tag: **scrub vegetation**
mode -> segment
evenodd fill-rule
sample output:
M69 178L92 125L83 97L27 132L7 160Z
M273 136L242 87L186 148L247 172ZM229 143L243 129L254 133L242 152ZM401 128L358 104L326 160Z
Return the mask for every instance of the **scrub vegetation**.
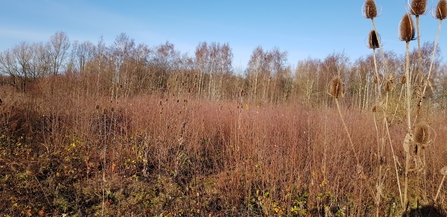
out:
M442 61L437 39L432 42L419 35L419 17L432 13L440 22L447 16L447 3L442 0L432 9L423 1L409 1L407 14L403 15L398 31L405 55L399 55L382 47L380 33L373 20L380 18L375 1L367 0L363 6L364 17L372 21L372 31L364 33L368 40L364 49L371 48L372 54L352 61L345 53L333 53L322 59L310 58L298 61L295 66L288 65L287 52L274 47L270 51L260 47L254 49L246 69L232 67L232 50L229 44L200 42L193 54L181 53L169 42L153 47L137 43L124 33L119 35L112 44L73 41L63 32L56 32L48 42L34 43L23 42L0 53L0 198L0 216L444 216L447 208L447 187L444 182L447 175L447 65ZM410 51L409 44L418 41L419 47Z

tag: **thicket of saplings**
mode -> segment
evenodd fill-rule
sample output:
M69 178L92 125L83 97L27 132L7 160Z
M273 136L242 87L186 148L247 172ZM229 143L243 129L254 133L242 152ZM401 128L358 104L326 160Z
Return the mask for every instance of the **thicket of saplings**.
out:
M437 42L427 43L410 52L407 44L415 38L419 16L428 12L424 1L411 1L409 13L403 17L400 26L400 38L407 43L406 55L400 56L391 51L383 51L374 22L377 13L375 1L367 0L364 5L364 16L372 20L373 28L369 35L368 45L373 51L371 55L352 62L343 54L332 54L323 59L300 60L295 68L286 64L287 54L276 49L266 51L259 47L255 49L244 72L234 73L231 50L228 44L200 43L193 57L178 52L168 43L153 48L136 44L124 34L119 35L113 45L106 46L101 40L96 46L89 42L71 43L63 32L56 33L48 43L29 44L25 42L0 54L0 68L5 75L0 79L0 213L4 216L222 216L445 216L447 191L443 182L447 173L447 148L446 83L445 64L440 61ZM441 22L447 16L445 0L439 2L433 13Z

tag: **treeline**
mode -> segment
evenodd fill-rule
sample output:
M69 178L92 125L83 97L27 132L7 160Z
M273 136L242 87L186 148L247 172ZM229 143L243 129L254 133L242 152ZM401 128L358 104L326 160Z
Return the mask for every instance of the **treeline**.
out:
M140 94L159 94L171 96L184 96L214 100L237 100L244 103L280 103L292 100L315 106L327 106L331 101L326 88L333 76L340 75L345 83L345 103L349 106L366 109L374 105L374 64L372 55L361 57L352 62L345 53L332 53L323 59L311 58L298 61L295 67L288 63L287 52L276 48L269 50L258 47L254 49L245 69L236 71L232 64L233 54L229 44L199 42L193 55L176 50L174 45L169 42L153 47L143 44L136 44L134 40L124 33L118 35L113 43L107 46L101 38L96 44L89 41L80 42L76 41L71 42L67 34L63 32L56 32L48 42L31 43L23 42L0 53L0 71L3 75L2 83L12 85L19 90L25 92L36 89L37 84L63 77L74 83L87 95L108 96L112 98L129 97ZM404 73L405 60L403 56L389 50L385 55L387 66L392 75L380 80L384 82L380 86L390 92L391 96L399 97L401 86L401 78ZM446 107L447 86L446 65L442 62L438 50L432 72L429 97L436 101L435 106ZM428 72L433 44L427 42L422 46L423 70ZM415 72L417 65L417 53L414 49L411 53L411 72ZM386 74L384 61L379 59L379 74ZM414 80L417 73L411 73Z

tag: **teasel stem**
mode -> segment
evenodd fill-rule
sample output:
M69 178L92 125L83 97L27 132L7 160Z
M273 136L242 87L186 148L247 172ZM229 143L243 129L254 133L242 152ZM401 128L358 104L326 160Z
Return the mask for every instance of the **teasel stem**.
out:
M374 18L377 17L377 7L374 1L375 0L366 0L364 7L364 17L371 20L374 32L377 34L377 30ZM382 57L383 65L384 63L387 74L389 74L388 64L387 63L381 42L378 39L378 46L380 50ZM379 85L380 84L380 80L378 80Z
M380 100L381 94L381 83L380 78L378 72L377 60L376 55L375 49L373 49L373 56L375 71L375 75L377 78L376 91L375 91L377 95L376 96L376 103Z
M404 195L403 208L405 211L408 203L408 175L409 171L410 153L408 152L406 152L405 170L404 190Z
M406 83L406 95L407 109L406 107L407 113L407 132L410 133L411 131L411 83L411 79L408 79ZM404 198L403 205L404 205L403 209L406 210L406 207L408 203L408 180L409 164L410 156L408 152L406 152L405 174L404 187ZM406 41L406 71L405 73L407 78L410 78L409 73L409 68L410 64L409 59L409 41Z
M407 113L407 131L410 132L411 132L411 79L408 79L406 83L406 99L407 109L406 107ZM410 64L409 57L409 41L407 41L406 44L406 69L405 74L407 78L410 78L409 71Z
M391 74L389 72L387 61L385 57L385 54L383 49L382 44L380 40L378 40L379 47L382 58L383 63L385 67L387 74ZM375 18L371 18L372 23L373 27L373 28L377 35L377 30L376 25L374 19ZM380 81L379 79L379 83L380 85Z
M403 198L401 183L400 183L398 167L397 162L398 161L394 151L392 139L390 134L389 127L389 126L385 119L385 125L388 138L393 158L394 165L396 177L396 179L398 186L399 193L401 204L403 209L405 209L405 204Z
M430 78L433 65L435 57L437 51L437 47L441 30L442 26L442 24L443 20L440 20L440 22L438 26L438 30L435 41L434 46L432 53L431 61L427 77L427 81ZM425 84L422 95L424 95L426 90L427 84Z
M422 62L421 45L421 28L419 20L419 15L416 15L416 26L418 37L417 35L418 43L418 86L421 87L422 85Z
M418 61L416 87L420 96L416 96L422 98L423 98L421 89L423 80L422 65L421 47L420 40L420 16L419 14L415 14L416 22L417 35L418 51ZM420 174L419 169L417 169L416 173L416 190L417 194L416 195L416 200L418 204L419 202L419 195L420 183L419 185ZM419 103L417 107L416 117L420 111L419 107ZM413 120L416 121L417 117Z
M434 201L435 203L439 195L443 184L445 180L446 175L443 175L442 181L441 182L438 188L437 193L434 199Z
M411 14L415 15L416 19L417 38L418 44L418 61L417 74L416 78L417 78L416 82L419 93L421 92L420 89L422 86L423 79L422 72L422 58L421 54L420 35L420 15L426 14L425 13L427 5L427 0L413 0L410 7L411 9Z
M352 149L354 153L358 168L360 165L360 161L355 150L355 148L348 129L343 117L340 107L338 98L344 96L343 89L343 84L339 76L334 76L334 78L330 81L329 86L329 93L335 100L337 108L340 118L348 136L349 141ZM361 172L363 176L363 171L358 171Z
M418 114L420 114L420 108L421 110L423 100L425 97L426 90L429 83L433 65L437 51L437 47L442 26L443 19L440 19L439 25L438 26L438 30L435 41L434 46L432 53L431 60L428 73L427 74L426 82L422 91L417 107L418 111L416 114L415 120L413 121L417 121L418 117Z
M341 111L338 98L336 97L334 97L339 115L346 132L348 136L349 141L353 152L356 159L357 165L360 166L360 162L352 140L349 131L345 122L342 114Z
M447 166L444 166L440 171L440 172L443 176L442 180L439 187L436 195L434 199L434 201L435 203L438 197L442 186L446 176L447 176Z

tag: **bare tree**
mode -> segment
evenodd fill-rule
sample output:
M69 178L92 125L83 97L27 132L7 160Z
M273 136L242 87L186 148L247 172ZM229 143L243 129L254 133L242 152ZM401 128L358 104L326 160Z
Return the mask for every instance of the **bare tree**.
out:
M33 59L32 61L35 73L36 72L36 77L44 77L49 75L50 74L51 62L51 57L50 50L49 46L44 44L40 42L41 43L33 44L32 48L33 50Z
M128 89L130 75L131 73L131 68L130 63L131 65L132 54L135 48L135 44L134 40L129 38L125 33L121 33L121 34L117 36L114 42L109 49L109 60L111 61L113 74L112 81L113 86L116 87L119 83L119 87L123 87L124 89ZM118 97L118 93L117 91L121 88L116 88L112 88L112 96Z
M18 70L16 71L18 76L22 79L22 87L23 91L26 91L26 84L31 74L31 62L32 52L29 44L25 42L21 42L18 46L14 47L13 52L14 57L16 61L17 67Z
M70 46L70 43L69 38L65 32L64 32L58 31L60 32L56 32L53 36L51 36L49 44L51 49L52 65L51 63L53 75L58 75L63 66L64 62L66 59L67 52Z
M167 84L168 79L172 72L178 70L181 64L180 52L176 50L173 44L166 42L166 43L158 46L151 50L149 54L148 60L149 64L148 65L149 69L148 70L149 76L152 81L151 87L151 91L166 91L168 87L168 82Z
M316 76L319 72L321 64L319 59L307 58L309 59L299 61L296 68L295 75L295 79L294 83L295 87L294 89L296 94L298 98L304 98L310 106L315 102L315 94L317 94L316 84L317 82L318 76Z
M228 43L222 44L214 42L208 45L206 42L202 42L196 47L195 56L195 62L198 73L198 92L201 93L205 87L204 79L208 79L207 90L207 94L209 98L214 100L222 97L222 93L221 88L223 80L224 75L232 72L232 61L233 57L232 50Z
M11 76L14 84L19 88L25 92L28 81L36 79L44 75L46 69L45 66L46 62L42 59L46 58L42 52L41 44L31 44L31 45L26 42L22 42L17 45L11 50L6 50L0 54L0 71Z
M248 80L250 92L250 93L256 102L257 101L258 95L259 81L261 74L263 70L263 64L265 56L264 52L262 48L263 47L258 46L253 52L249 61L248 66L246 73L246 76Z
M203 90L204 76L207 70L208 60L207 60L209 55L208 46L206 42L202 42L196 47L195 54L195 63L198 70L197 86L197 90L198 94L201 94Z
M255 101L277 101L281 96L284 90L286 77L290 76L290 68L286 67L287 56L287 52L282 52L277 48L275 48L270 51L264 51L261 47L257 47L253 52L248 64L248 67L246 73L251 91Z
M89 41L85 41L81 43L77 42L79 41L74 41L72 45L71 61L74 66L74 68L80 72L81 74L85 72L86 70L86 63L92 61L94 57L94 53L95 45Z
M149 55L151 51L151 50L147 45L141 44L136 47L132 56L133 56L132 73L132 84L130 85L134 86L135 92L142 92L144 88L147 88L150 82L148 73L148 69L147 65Z

